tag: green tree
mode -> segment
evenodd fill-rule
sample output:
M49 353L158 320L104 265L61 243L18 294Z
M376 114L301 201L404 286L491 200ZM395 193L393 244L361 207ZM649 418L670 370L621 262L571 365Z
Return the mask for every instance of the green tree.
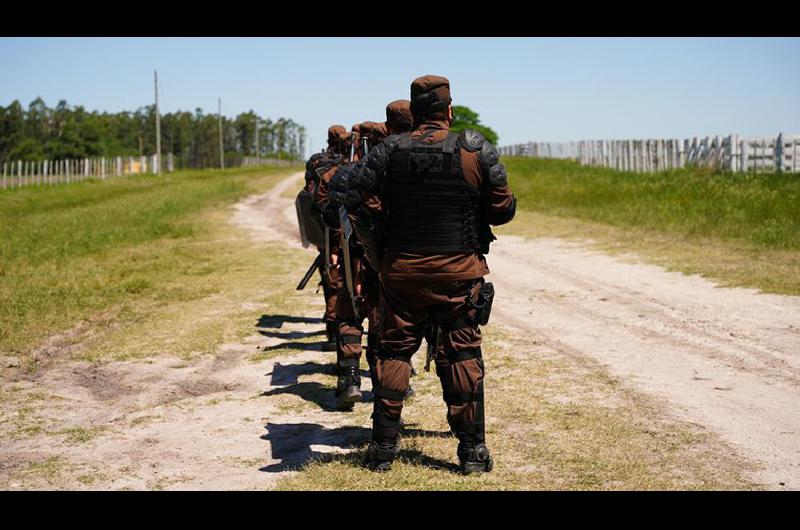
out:
M466 129L472 129L482 134L492 144L497 145L498 139L497 133L488 126L481 124L478 113L465 106L461 106L453 105L453 121L450 128L452 132L460 132Z
M36 98L26 109L16 100L6 107L0 106L0 162L20 160L24 161L57 160L72 158L152 155L156 149L154 105L143 106L135 110L114 113L89 111L80 106L70 107L63 99L53 108L49 108L41 98ZM302 156L306 129L290 119L282 117L275 121L261 117L251 110L232 118L222 117L223 141L226 158L234 162L244 156L250 156L254 153L255 127L259 126L259 148L262 155L296 159ZM177 167L215 167L219 161L219 138L218 115L205 113L199 108L194 113L183 111L163 114L161 118L162 153L174 153Z

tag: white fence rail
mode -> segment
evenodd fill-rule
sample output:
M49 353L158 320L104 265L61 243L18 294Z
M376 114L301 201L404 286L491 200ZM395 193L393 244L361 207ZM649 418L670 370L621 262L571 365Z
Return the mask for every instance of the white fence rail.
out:
M27 186L39 186L63 184L91 179L101 179L139 174L156 174L158 161L156 155L104 158L90 158L66 160L40 161L16 161L2 163L2 190ZM298 162L290 160L256 157L240 157L230 165L226 160L226 167L253 167L263 165L290 165ZM172 173L175 169L175 159L172 153L162 155L163 171Z
M290 166L299 162L297 160L270 158L266 158L250 156L246 156L241 159L241 165L237 167L256 167L264 165ZM226 166L227 168L227 161Z
M157 172L158 156L150 156L72 159L68 160L21 161L4 162L2 169L2 189L15 188L25 186L33 186L54 185L75 182L90 179L101 179L138 174L153 174ZM164 162L163 171L170 172L174 170L174 158L171 153L162 156Z
M689 165L703 166L737 172L745 171L800 172L800 135L785 136L781 133L777 137L741 138L737 135L685 139L637 140L605 140L562 143L534 142L501 147L501 155L547 158L573 159L581 164L607 167L625 171L651 172L685 167Z

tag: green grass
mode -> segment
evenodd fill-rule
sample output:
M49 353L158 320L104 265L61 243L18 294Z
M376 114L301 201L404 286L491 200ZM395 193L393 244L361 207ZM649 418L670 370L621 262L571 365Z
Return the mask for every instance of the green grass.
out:
M550 236L596 240L605 251L634 251L668 268L689 273L699 273L719 281L724 285L753 287L769 292L800 295L800 194L800 176L788 174L757 174L715 173L702 169L684 169L650 174L624 172L603 168L581 166L570 161L517 158L505 159L512 189L518 198L519 218L497 232L537 237Z
M740 240L771 249L800 249L800 176L787 174L712 173L701 169L686 169L656 173L629 173L604 168L586 167L570 161L512 158L506 161L513 191L517 194L522 209L622 226L633 226L690 236Z
M220 219L220 211L244 196L265 189L297 167L180 172L164 176L139 176L101 181L90 181L52 188L28 188L0 193L0 353L11 356L25 354L49 337L74 328L77 322L88 321L96 325L106 325L131 312L131 303L145 302L155 305L178 299L191 299L210 295L214 287L197 290L188 279L204 277L221 271L226 265L219 256L209 255L209 248L204 245ZM70 342L68 336L59 343Z

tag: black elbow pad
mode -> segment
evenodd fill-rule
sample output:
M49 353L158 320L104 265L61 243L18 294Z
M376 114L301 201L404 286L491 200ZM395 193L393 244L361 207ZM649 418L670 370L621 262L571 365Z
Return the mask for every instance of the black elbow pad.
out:
M354 175L354 182L355 186L362 189L371 190L375 188L377 178L376 171L372 169L367 165L359 167Z
M502 187L507 185L507 175L505 167L502 163L497 163L489 168L488 175L489 180L490 184L494 187Z

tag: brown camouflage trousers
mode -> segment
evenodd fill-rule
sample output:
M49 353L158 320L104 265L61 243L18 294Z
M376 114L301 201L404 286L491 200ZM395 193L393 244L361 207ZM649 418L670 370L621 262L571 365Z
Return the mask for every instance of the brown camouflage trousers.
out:
M430 323L442 322L441 342L435 356L436 372L441 384L449 423L455 433L478 430L483 437L483 390L484 366L481 354L481 333L477 324L469 324L476 311L468 305L467 298L476 299L480 285L479 280L394 279L384 276L381 283L381 294L379 304L379 334L378 355L373 383L375 396L373 438L380 439L382 431L388 438L400 419L403 405L402 397L409 384L412 369L410 359L420 347L422 338L430 334Z
M323 320L327 323L331 323L337 321L337 315L336 311L339 294L343 283L337 267L331 266L328 274L322 266L319 270L325 303L325 308L323 316Z
M369 365L374 364L374 352L377 345L377 314L380 289L379 284L378 274L367 265L363 257L353 258L355 279L358 293L362 298L356 305L359 315L355 314L352 301L344 281L339 291L335 310L338 322L337 360L348 359L360 359L363 351L362 340L364 332L364 320L368 320L369 330L367 345L367 361Z

